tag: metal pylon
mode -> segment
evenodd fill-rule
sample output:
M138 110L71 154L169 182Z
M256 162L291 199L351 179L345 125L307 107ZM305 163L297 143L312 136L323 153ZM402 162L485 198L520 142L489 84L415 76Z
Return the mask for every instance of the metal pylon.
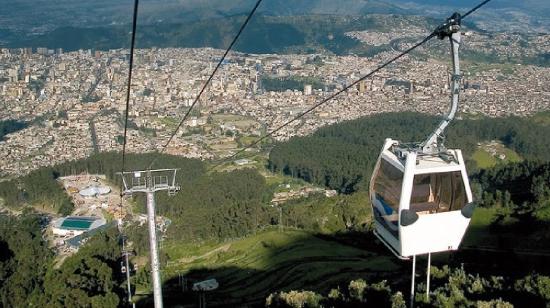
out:
M148 226L151 266L153 284L154 302L155 308L163 308L162 293L162 283L160 275L160 266L157 243L156 225L155 218L155 199L154 195L156 191L166 190L169 195L173 195L181 189L175 182L177 169L158 169L154 170L149 170L117 173L121 175L124 187L123 194L131 194L139 192L146 193Z

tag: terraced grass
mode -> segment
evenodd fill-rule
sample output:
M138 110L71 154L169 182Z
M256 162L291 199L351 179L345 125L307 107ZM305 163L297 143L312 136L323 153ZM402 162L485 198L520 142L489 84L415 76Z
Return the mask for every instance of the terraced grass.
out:
M388 275L400 268L400 263L389 254L380 255L333 241L320 238L308 232L288 229L280 233L274 228L240 240L220 244L208 243L200 245L181 245L172 243L164 248L171 260L162 275L168 280L180 273L193 281L211 278L217 279L221 287L209 296L230 302L246 299L247 302L263 301L269 293L281 290L302 289L325 291L340 283L347 283L353 278ZM182 295L171 293L172 298ZM170 289L170 280L166 285Z

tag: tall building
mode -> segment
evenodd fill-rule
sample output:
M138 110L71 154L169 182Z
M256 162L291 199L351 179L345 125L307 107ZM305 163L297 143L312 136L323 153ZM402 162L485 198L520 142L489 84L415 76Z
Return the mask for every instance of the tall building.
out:
M361 80L358 84L358 89L359 93L366 93L367 88L366 86L366 82L365 80Z
M305 85L304 86L304 95L311 95L312 93L312 85L307 84Z
M41 55L47 55L48 53L48 49L43 47L38 47L37 49L37 53Z

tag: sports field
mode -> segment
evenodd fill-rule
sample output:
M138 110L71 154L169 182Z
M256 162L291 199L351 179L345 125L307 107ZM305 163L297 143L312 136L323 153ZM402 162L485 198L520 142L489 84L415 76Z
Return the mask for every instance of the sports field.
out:
M72 230L85 230L89 229L91 225L95 220L95 218L81 217L67 217L63 222L61 225L61 228Z

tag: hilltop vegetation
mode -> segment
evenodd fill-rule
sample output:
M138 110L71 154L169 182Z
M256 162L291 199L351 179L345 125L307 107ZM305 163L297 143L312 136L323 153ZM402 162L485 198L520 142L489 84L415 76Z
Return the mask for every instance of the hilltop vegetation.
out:
M259 226L267 223L270 219L266 216L267 208L262 206L265 198L269 198L265 181L255 170L238 170L227 173L206 174L204 162L168 155L164 155L156 163L181 169L176 179L182 188L182 192L170 199L164 194L157 194L158 213L173 218L173 225L170 231L180 239L193 240L224 237L241 236ZM64 175L85 173L104 174L114 184L120 187L121 179L116 173L120 171L120 153L101 153L86 159L68 162L52 167L40 169L18 179L5 182L0 187L0 196L8 207L19 208L26 205L35 205L48 206L63 215L71 214L73 207L63 187L57 182L57 178ZM128 155L127 164L129 170L144 170L153 157L152 153L142 155ZM143 196L136 196L136 201L143 207L145 201Z
M124 302L124 291L123 287L124 277L120 271L121 256L118 230L113 227L93 237L74 255L67 258L59 268L49 267L44 280L44 290L37 302L37 306L88 307L116 307Z
M104 174L119 187L122 180L115 174L121 171L121 161L120 154L116 153L101 153L85 159L63 163L55 166L39 169L17 179L3 182L0 188L0 196L7 207L19 208L25 205L44 207L48 207L63 215L67 215L73 210L73 206L66 193L63 188L57 180L61 176L85 173L100 174ZM162 161L178 168L183 168L188 171L178 179L182 185L186 185L193 178L203 172L203 165L198 161L194 160L182 159L172 156L163 156ZM153 156L150 154L143 155L128 155L128 167L140 170L147 167Z
M473 273L453 267L434 268L430 301L426 300L424 295L425 285L420 283L415 299L417 305L421 307L508 307L528 304L542 307L548 300L550 277L535 273L518 277L509 276L511 272L518 273L541 270L549 250L550 210L550 161L548 145L537 139L541 132L548 133L548 127L543 113L530 119L515 118L470 120L457 121L449 128L447 142L450 148L461 148L468 160L474 198L480 207L476 212L464 242L466 251L459 251L451 260L456 264L465 262ZM275 147L270 154L269 166L273 171L291 175L354 195L360 194L367 187L373 165L377 158L384 136L407 141L423 140L437 122L436 118L413 113L378 115L322 128L311 136L294 138ZM329 291L320 292L312 287L274 292L265 301L272 307L354 307L368 303L381 306L406 307L401 291L406 290L398 284L399 278L389 282L362 278L353 280ZM519 153L527 161L502 163L479 170L471 156L478 150L478 143L497 139L507 147ZM495 255L479 253L477 247L494 251Z
M265 178L253 169L244 169L227 172L219 172L205 173L206 165L202 161L167 155L163 155L156 164L180 168L177 179L182 189L175 197L169 197L165 194L157 194L156 199L159 214L171 218L172 224L168 231L168 236L175 239L189 241L216 240L241 237L267 226L278 223L279 217L277 210L269 205L276 187L267 184ZM73 209L72 203L57 178L64 175L85 173L98 174L105 174L114 185L120 185L120 178L116 173L120 171L120 153L100 153L86 159L69 162L35 171L24 177L4 182L0 187L0 196L8 208L20 209L28 205L48 208L56 211L62 215L69 215ZM340 197L330 200L320 196L312 196L311 201L306 200L292 203L296 206L284 206L283 219L295 225L313 227L315 221L303 208L311 207L313 203L326 204L315 208L328 210L334 206L338 213L337 219L331 218L327 222L331 231L359 225L364 222L366 214L361 209L363 201L359 202L360 198L352 197ZM140 155L131 154L126 157L128 170L144 170L154 154L144 154ZM137 209L143 212L145 203L144 196L136 195ZM325 228L323 224L318 224L318 228ZM331 201L338 201L335 206Z
M550 218L550 161L548 144L539 141L540 134L550 134L550 127L542 119L542 115L536 115L534 119L513 117L500 119L459 120L448 129L447 144L449 148L460 148L465 155L471 182L472 191L477 204L487 210L488 220L480 227L484 233L490 232L497 237L484 244L492 242L495 247L549 248L547 234ZM276 145L270 154L268 165L271 170L303 179L310 182L336 189L343 193L355 195L367 190L372 170L379 154L380 147L385 137L390 137L404 141L422 140L436 126L437 118L414 113L378 115L321 128L311 136L293 138L287 142ZM500 163L492 167L481 169L477 167L472 155L479 150L478 143L497 139L527 160L519 162ZM537 239L537 241L517 242L518 233Z
M42 240L40 224L40 218L33 215L25 215L19 218L0 215L0 282L0 302L2 307L20 307L27 306L31 303L35 303L43 290L44 280L44 276L53 258L53 253L48 249L47 244Z

